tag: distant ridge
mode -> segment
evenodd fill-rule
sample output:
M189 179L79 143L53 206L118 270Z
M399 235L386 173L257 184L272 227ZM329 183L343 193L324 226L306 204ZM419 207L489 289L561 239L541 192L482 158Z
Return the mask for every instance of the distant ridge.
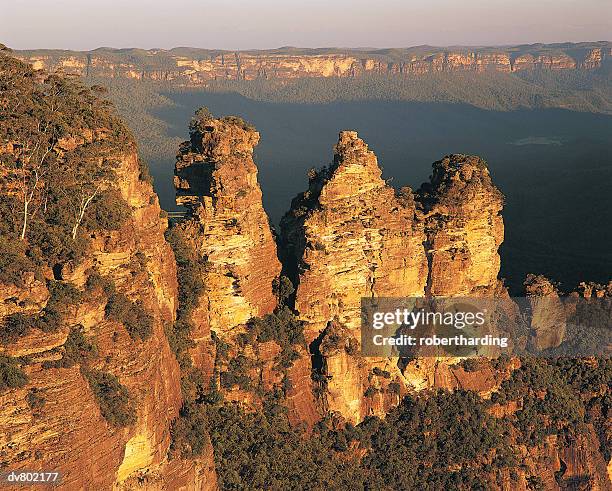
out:
M406 48L300 48L288 46L274 49L230 51L226 50L183 47L168 49L111 48L103 47L88 51L54 50L29 50L15 51L15 55L38 68L94 77L173 81L188 85L203 85L212 80L292 79L310 77L357 77L367 74L416 75L439 72L467 71L478 72L494 71L507 73L529 70L594 70L609 65L612 58L612 41L544 44L539 43L510 46L476 47L463 46L437 47L425 45Z

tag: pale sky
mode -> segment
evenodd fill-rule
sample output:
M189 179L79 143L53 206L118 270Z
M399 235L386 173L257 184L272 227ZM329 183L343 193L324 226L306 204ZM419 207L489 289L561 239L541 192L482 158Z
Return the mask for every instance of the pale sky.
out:
M281 0L96 0L0 0L0 42L17 49L52 48L87 50L102 46L118 47L169 48L179 46L228 49L271 48L286 46L311 47L405 47L423 44L438 45L493 45L549 42L610 40L612 36L612 0L305 0L301 1Z

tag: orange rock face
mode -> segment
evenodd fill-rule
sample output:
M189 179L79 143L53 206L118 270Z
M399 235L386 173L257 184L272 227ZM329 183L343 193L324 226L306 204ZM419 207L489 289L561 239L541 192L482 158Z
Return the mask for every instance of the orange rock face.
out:
M296 269L297 288L295 307L306 324L307 340L315 339L332 319L336 319L358 336L361 321L360 312L362 297L378 297L423 296L427 276L427 263L422 244L425 239L422 225L417 221L415 204L410 190L405 188L399 197L383 179L375 156L355 132L345 131L340 133L332 165L311 176L308 190L293 201L291 210L283 219L281 225L284 242L291 256L297 258Z
M300 49L238 52L223 52L211 50L148 50L146 64L132 61L142 54L133 57L112 51L98 50L89 53L67 52L61 55L50 55L43 51L20 52L20 57L35 67L106 78L125 78L143 80L174 81L194 85L203 85L212 80L293 79L307 77L357 77L369 74L417 75L435 72L469 71L478 72L490 71L511 72L534 69L553 70L592 69L599 68L610 59L610 44L605 42L595 43L583 43L564 47L540 45L497 48L470 49L418 48L397 49L391 57L379 51L347 50L335 53L329 49L324 53Z
M206 261L205 290L201 297L200 306L194 316L194 322L204 330L211 329L221 336L229 336L236 327L243 325L251 318L273 312L277 302L271 285L281 270L267 216L262 205L260 188L257 179L257 169L253 161L253 149L259 140L259 135L255 130L234 121L210 119L201 132L194 133L190 142L184 146L176 164L175 183L177 190L177 203L188 207L191 216L179 225L199 256Z
M484 162L477 157L461 155L451 155L433 164L431 182L422 186L417 195L423 207L430 269L428 293L434 296L490 296L501 290L501 285L497 277L500 269L500 260L498 249L503 240L504 232L502 215L503 196L493 184Z
M326 380L326 408L340 413L351 421L359 421L368 414L382 414L398 400L396 395L408 387L471 387L476 383L461 373L455 374L448 367L454 360L433 360L399 369L396 360L358 357L361 317L361 297L459 296L507 294L497 277L500 264L498 249L503 239L502 195L493 184L485 164L476 157L452 155L434 164L431 182L421 187L415 199L410 189L404 188L397 194L383 180L375 157L355 132L344 131L340 135L332 165L310 175L309 189L293 201L291 210L281 221L283 243L286 249L288 269L293 271L297 286L295 308L306 323L307 337L321 356L320 369ZM493 383L483 382L481 390L492 387ZM382 371L388 373L387 377L374 377Z
M30 381L25 387L8 391L1 395L0 417L2 461L11 468L44 468L62 471L65 489L89 488L104 489L119 487L137 475L156 475L163 481L168 479L166 457L170 441L169 430L171 420L177 415L181 403L179 369L164 334L163 325L174 320L177 299L176 266L173 254L163 236L166 225L159 217L160 207L150 185L138 179L138 164L135 150L118 155L117 186L131 209L131 216L121 230L114 232L97 232L93 238L87 260L69 275L64 267L65 279L83 288L83 270L90 268L113 280L118 290L134 300L141 300L154 318L153 334L146 342L132 340L122 324L105 319L106 298L96 290L71 314L67 325L51 336L35 329L9 349L12 356L31 355L30 361L25 369ZM81 325L85 330L85 336L96 343L98 355L90 367L114 374L129 391L137 413L137 423L124 429L113 428L103 418L91 390L78 365L68 368L44 368L42 362L62 359L62 350L69 328ZM27 312L35 304L40 311L46 301L46 295L39 293L35 281L23 291L41 303L28 303ZM43 408L30 408L26 397L34 389L46 400ZM135 257L145 258L137 268Z
M425 238L422 225L416 220L416 207L410 190L405 188L399 196L382 178L376 157L354 131L341 132L335 150L334 161L329 167L310 175L309 189L293 201L291 210L281 221L283 243L287 249L289 269L293 270L297 286L295 305L301 319L306 322L305 334L308 341L315 341L321 360L321 370L326 380L324 404L326 409L339 412L350 421L357 422L370 413L382 414L389 406L380 401L366 400L364 394L369 386L370 370L377 362L355 356L359 346L361 297L380 297L423 296L427 275L427 261L422 244Z

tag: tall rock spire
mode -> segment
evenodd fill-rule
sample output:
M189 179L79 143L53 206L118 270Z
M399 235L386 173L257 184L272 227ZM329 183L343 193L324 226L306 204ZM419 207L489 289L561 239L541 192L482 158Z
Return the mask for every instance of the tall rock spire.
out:
M295 198L289 211L281 222L282 239L290 260L285 263L297 284L295 307L300 318L306 323L305 334L314 354L315 370L320 371L325 387L323 404L327 410L340 412L348 421L359 422L368 414L381 414L399 401L399 393L386 388L399 375L396 360L358 357L360 333L362 297L404 297L424 295L427 275L427 262L423 246L425 238L422 224L416 220L416 206L410 189L406 188L399 194L381 178L381 172L375 155L354 131L342 131L334 151L334 162L327 167L310 173L309 189ZM371 397L365 396L371 384L379 383L381 390ZM390 377L371 377L375 366L379 373L393 372Z
M290 255L297 260L292 267L297 286L295 307L301 318L307 322L307 337L314 339L334 317L352 330L357 338L360 324L361 297L402 296L423 296L427 273L427 264L422 244L425 239L422 226L416 221L415 206L411 191L406 187L399 196L381 177L381 171L375 155L354 131L342 131L335 147L334 162L327 167L310 173L309 189L294 199L290 210L281 221L281 234Z
M417 193L417 198L421 203L424 213L425 230L427 235L427 253L430 264L427 292L433 296L487 296L502 293L503 288L498 278L500 267L499 247L504 237L504 227L501 212L503 205L503 196L493 183L484 161L478 157L459 154L447 156L433 164L433 172L430 183L424 184Z
M203 325L222 335L245 323L252 317L260 316L273 311L277 302L272 289L272 281L279 275L281 267L277 258L276 247L271 231L268 218L262 206L262 195L257 179L257 169L253 160L253 149L259 141L259 133L239 118L231 117L215 119L210 116L193 121L191 127L191 140L182 144L175 167L175 186L177 190L177 203L188 208L190 217L179 225L185 237L191 242L199 257L204 263L204 290L199 307L194 313L196 325Z

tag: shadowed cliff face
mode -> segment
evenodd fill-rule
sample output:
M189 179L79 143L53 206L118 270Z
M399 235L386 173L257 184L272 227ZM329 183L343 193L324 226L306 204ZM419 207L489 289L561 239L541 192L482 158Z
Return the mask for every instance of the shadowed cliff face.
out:
M428 73L462 71L484 72L489 71L512 72L528 70L589 70L599 68L612 58L610 42L556 45L528 45L498 48L443 48L425 47L385 50L340 50L331 48L322 50L292 49L264 51L227 52L190 48L179 48L171 50L122 50L100 49L89 52L20 51L18 55L36 67L88 76L145 80L173 81L193 85L202 85L211 80L293 79L307 77L357 77L368 74L417 75Z

